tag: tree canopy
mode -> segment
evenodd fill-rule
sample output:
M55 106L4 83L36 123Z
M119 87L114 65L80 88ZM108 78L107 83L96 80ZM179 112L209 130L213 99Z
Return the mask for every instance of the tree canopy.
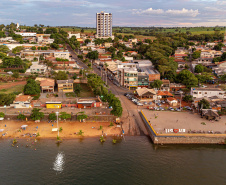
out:
M42 109L35 108L32 110L32 114L30 116L31 119L35 121L38 120L42 120L40 119L44 118L44 113L39 111Z
M27 81L27 83L24 87L24 94L27 95L36 95L40 94L41 90L40 89L40 85L33 79L29 78Z

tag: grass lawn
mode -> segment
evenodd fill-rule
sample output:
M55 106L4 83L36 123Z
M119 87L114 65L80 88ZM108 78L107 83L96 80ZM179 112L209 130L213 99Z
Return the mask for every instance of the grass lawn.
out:
M17 85L6 89L2 89L1 88L0 93L8 94L16 92L18 93L22 93L23 91L24 85Z
M73 92L68 92L70 93L65 93L66 97L76 97L75 93Z
M79 98L80 97L94 97L94 95L92 91L88 85L86 84L80 84L81 90Z

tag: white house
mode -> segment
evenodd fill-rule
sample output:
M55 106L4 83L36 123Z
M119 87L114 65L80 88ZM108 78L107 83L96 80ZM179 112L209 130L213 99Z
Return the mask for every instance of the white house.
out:
M31 107L30 103L33 98L31 96L27 95L25 95L19 94L15 99L13 102L13 104L10 104L10 107L19 108L29 108Z
M45 73L47 70L47 66L45 65L41 65L37 62L32 62L32 64L29 69L27 69L26 73Z
M178 102L175 98L171 97L169 97L168 96L167 101L169 104L169 105L173 106L177 106Z
M70 37L75 36L77 40L79 37L80 39L80 33L76 33L76 34L69 33L68 36L68 38L72 38Z
M211 97L216 96L222 99L226 97L226 92L221 90L220 88L198 88L192 87L191 89L191 93L190 93L193 97L194 98L202 98L206 97L207 98Z

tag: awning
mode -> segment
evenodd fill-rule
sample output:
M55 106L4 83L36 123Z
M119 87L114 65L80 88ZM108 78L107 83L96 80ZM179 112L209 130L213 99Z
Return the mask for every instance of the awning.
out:
M21 128L25 128L29 125L22 125Z
M3 132L4 130L5 129L0 129L0 132Z

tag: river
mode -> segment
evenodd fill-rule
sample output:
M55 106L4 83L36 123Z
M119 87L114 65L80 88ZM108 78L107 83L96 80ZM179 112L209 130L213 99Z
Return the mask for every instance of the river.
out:
M19 140L17 146L11 147L12 141L11 139L0 140L0 185L24 185L29 184L33 185L46 184L57 184L102 185L143 185L158 184L181 185L200 184L211 185L215 184L220 185L226 184L226 147L214 145L172 145L154 146L146 136L138 136L136 137L127 137L119 143L113 145L110 138L102 145L97 138L90 138L70 140L64 140L60 146L56 145L54 140L41 140L36 143L27 142L26 140ZM25 147L28 143L29 147Z

